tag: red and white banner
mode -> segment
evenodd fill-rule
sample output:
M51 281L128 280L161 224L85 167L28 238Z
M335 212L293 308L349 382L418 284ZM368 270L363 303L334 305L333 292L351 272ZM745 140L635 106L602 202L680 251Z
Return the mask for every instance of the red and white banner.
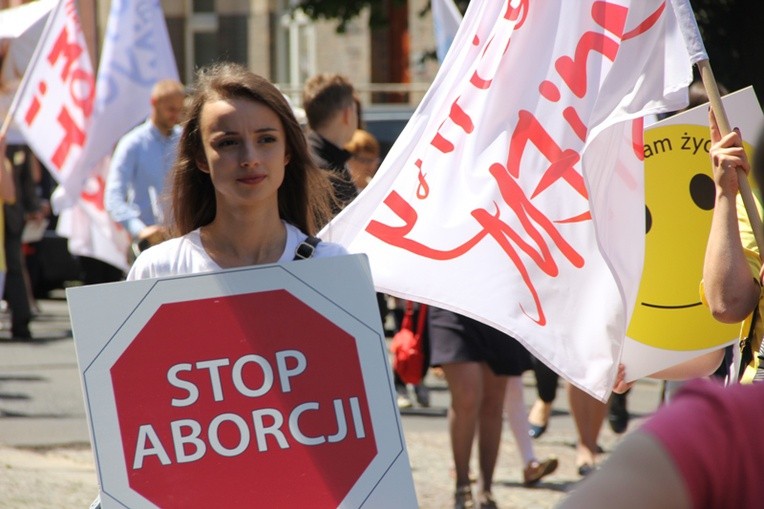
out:
M95 92L94 72L77 12L74 0L61 0L52 12L11 107L11 111L16 125L37 157L59 183L65 181L78 161L86 140L92 115Z
M485 322L515 337L567 379L603 400L611 392L642 270L645 223L643 176L642 116L684 108L692 76L690 58L671 5L664 0L600 0L531 2L527 0L472 0L438 76L368 188L321 232L321 237L370 256L376 290L452 310Z
M126 272L130 269L126 257L130 246L130 240L129 236L122 226L113 221L105 210L103 201L109 158L105 157L95 167L96 173L88 178L77 202L73 205L61 211L57 224L56 231L59 235L68 239L68 248L71 253L78 256L85 256L103 261Z
M91 127L80 159L66 180L58 187L51 200L55 210L62 212L56 232L69 239L69 249L74 254L96 258L128 271L126 255L129 244L129 237L122 227L110 219L103 205L103 187L108 169L109 156L119 139L133 127L146 119L150 112L150 97L154 84L163 79L179 79L178 72L159 0L112 0L99 67Z
M138 124L143 122L149 116L151 91L157 82L164 79L180 79L159 0L112 0L99 66L91 128L80 160L70 176L59 188L53 200L54 209L63 209L69 207L76 201L88 178L98 174L97 169L103 158L110 156L114 147L122 136Z

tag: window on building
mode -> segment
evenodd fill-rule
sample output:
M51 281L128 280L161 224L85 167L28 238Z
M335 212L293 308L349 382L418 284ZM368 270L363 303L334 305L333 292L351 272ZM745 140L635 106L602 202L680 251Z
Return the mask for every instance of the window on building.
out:
M298 100L301 85L311 76L316 73L316 36L313 22L301 10L293 11L285 4L281 9L276 28L277 42L273 73L276 79L294 100Z
M188 11L190 13L187 20L186 37L186 78L188 82L192 81L195 70L200 67L218 60L220 52L218 34L219 20L215 9L214 0L187 0Z
M193 13L214 13L215 11L214 0L193 0Z

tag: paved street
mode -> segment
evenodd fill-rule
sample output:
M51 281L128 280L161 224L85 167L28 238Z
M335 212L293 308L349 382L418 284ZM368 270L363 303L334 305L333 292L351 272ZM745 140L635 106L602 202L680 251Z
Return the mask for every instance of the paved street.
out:
M9 342L6 328L0 331L0 487L0 508L87 508L98 489L91 453L75 353L63 291L40 303L41 313L31 326L35 340L28 343ZM537 487L529 489L521 485L521 463L508 428L505 433L497 469L494 493L500 508L551 508L579 479L575 467L575 435L564 391L561 386L548 432L535 442L537 456L556 455L560 460L560 468ZM432 405L428 409L413 408L403 412L402 418L420 508L451 508L453 484L450 474L451 464L445 413L450 398L444 382L431 374L426 381L432 392ZM658 381L639 381L629 396L629 407L636 423L655 409L660 388ZM601 445L608 452L620 439L605 424L601 436ZM532 375L528 373L525 379L526 404L530 405L535 395ZM2 324L7 327L7 316L2 316Z

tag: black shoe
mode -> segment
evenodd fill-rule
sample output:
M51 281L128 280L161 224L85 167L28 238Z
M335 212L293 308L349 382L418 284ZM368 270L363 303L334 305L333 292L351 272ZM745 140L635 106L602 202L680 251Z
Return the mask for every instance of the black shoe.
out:
M626 396L629 392L621 394L612 394L610 401L608 417L608 421L611 428L614 433L621 434L625 432L629 424L630 416L626 404Z
M542 435L543 435L547 428L547 425L542 425L542 426L531 424L529 422L529 436L534 439L538 438Z

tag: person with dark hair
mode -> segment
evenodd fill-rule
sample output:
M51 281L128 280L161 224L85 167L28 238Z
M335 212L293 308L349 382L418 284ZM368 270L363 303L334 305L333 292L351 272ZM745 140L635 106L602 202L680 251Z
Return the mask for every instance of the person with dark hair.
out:
M541 437L546 431L548 427L552 412L552 406L557 394L559 375L540 360L534 356L530 356L536 382L537 397L530 410L528 416L529 434L534 439Z
M302 131L289 105L279 90L266 79L250 72L238 64L220 63L199 71L178 147L178 156L172 171L170 183L171 218L170 233L176 237L148 249L140 254L128 275L128 280L182 274L215 271L227 268L290 261L303 252L309 239L331 215L332 191L327 175L314 165ZM321 241L307 250L314 258L346 254L343 246Z
M516 376L531 368L529 355L522 345L513 338L487 325L465 316L441 308L429 307L428 318L431 350L430 365L442 367L451 395L451 401L448 412L449 431L455 478L454 509L468 509L478 507L482 509L495 509L497 505L491 492L503 427L505 393L509 377ZM524 473L524 484L532 485L557 467L555 459L542 465L531 457ZM475 440L477 444L479 471L477 501L473 497L470 476L470 460ZM522 420L527 417L523 410Z
M324 73L316 75L307 80L303 88L302 99L310 130L307 136L311 151L318 166L332 173L332 180L336 202L334 209L335 214L356 197L358 192L347 166L351 153L343 148L351 139L359 124L359 104L353 86L347 78L337 74Z
M11 162L6 157L6 135L0 132L0 294L4 291L6 274L7 273L5 246L3 241L5 236L4 227L4 205L7 203L13 203L16 198L15 187L13 179L12 166Z
M8 145L6 151L12 166L12 176L15 192L15 199L4 204L4 239L7 270L3 295L8 305L11 317L11 335L14 340L26 341L33 339L29 325L33 317L29 286L27 280L25 261L23 250L22 235L27 221L40 221L44 216L36 193L32 173L32 165L37 163L30 148L25 145Z
M200 69L197 74L178 148L178 156L171 171L168 193L171 206L169 233L175 237L141 251L131 268L126 280L218 271L229 268L270 263L279 263L304 258L319 258L348 254L344 247L312 237L331 215L332 189L327 174L314 165L308 150L304 135L287 100L271 82L238 64L224 62ZM90 506L100 508L100 498Z

